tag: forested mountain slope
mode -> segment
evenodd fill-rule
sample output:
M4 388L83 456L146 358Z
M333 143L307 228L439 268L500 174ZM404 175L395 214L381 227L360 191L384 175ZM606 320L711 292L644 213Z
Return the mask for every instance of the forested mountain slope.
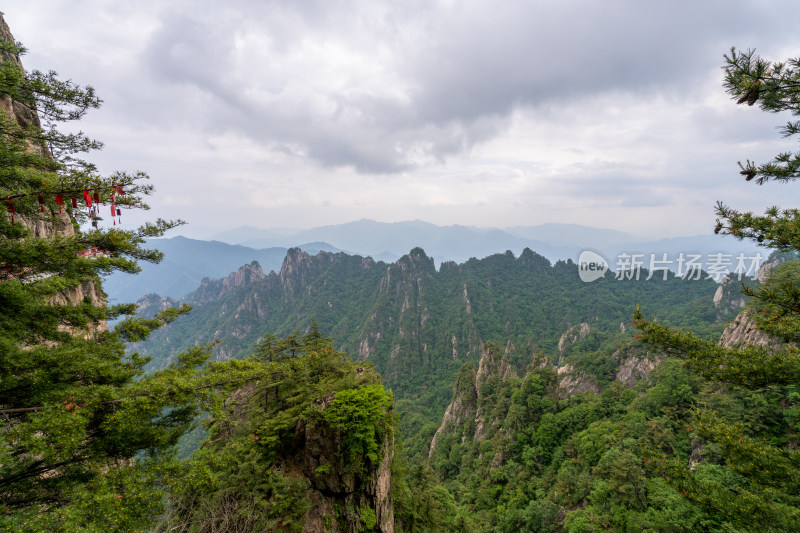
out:
M723 328L712 300L718 285L710 280L661 279L660 274L646 281L647 273L642 271L641 279L616 280L612 274L590 284L579 280L576 265L570 261L553 264L527 248L518 258L509 252L460 264L445 262L437 272L433 260L418 247L392 265L352 255L321 252L314 257L298 249L290 249L279 272L264 274L257 264L247 265L224 280L207 280L185 300L195 309L135 348L154 358L152 365L159 368L187 346L218 340L217 358L234 358L246 353L266 331L282 337L316 322L321 332L334 338L338 348L348 351L355 358L372 360L400 400L414 400L415 409L432 409L429 415L440 417L449 399L449 390L459 367L466 361L478 362L484 342L491 341L505 348L512 366L523 372L533 355L541 351L550 356L558 350L559 339L571 327L584 323L590 324L590 333L561 356L562 362L569 362L570 353L593 354L582 359L599 384L608 382L616 371L608 360L617 336L632 336L627 330L635 303L639 303L667 323L691 329L701 334L719 335ZM170 303L152 298L144 302L143 313Z

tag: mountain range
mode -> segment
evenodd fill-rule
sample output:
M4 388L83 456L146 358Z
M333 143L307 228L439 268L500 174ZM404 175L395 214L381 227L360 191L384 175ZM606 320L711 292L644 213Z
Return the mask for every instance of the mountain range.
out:
M154 368L165 365L189 346L220 340L215 352L222 360L246 355L266 333L285 336L316 323L321 332L334 338L337 346L358 359L371 360L400 398L424 396L426 405L443 409L456 369L466 361L478 361L484 343L490 341L506 347L509 359L523 371L534 353L558 354L559 339L568 329L582 323L590 324L593 332L579 347L582 352L597 350L627 330L635 302L668 323L702 333L721 333L712 299L719 286L711 279L689 281L671 276L667 279L618 280L610 273L590 284L579 280L577 265L570 260L553 263L527 248L517 258L511 251L461 263L447 261L436 268L433 259L418 247L391 264L365 257L322 251L313 256L296 247L288 250L279 272L265 273L256 261L219 280L206 279L181 302L191 304L195 309L134 348L153 359ZM140 302L143 316L179 303L170 298L151 295ZM606 379L605 370L596 369L599 381Z
M421 220L387 223L364 219L342 224L322 226L303 230L283 228L261 230L254 227L243 227L222 232L214 236L214 240L256 248L277 247L293 247L305 242L324 242L348 253L369 256L377 260L394 261L416 246L422 248L432 256L437 264L447 260L462 262L474 257L479 258L509 250L518 255L527 247L552 261L577 257L581 251L588 248L603 254L612 265L618 253L699 253L722 252L751 254L756 248L731 237L720 237L712 234L658 239L648 239L621 231L570 224L547 224L506 228L477 227L457 225L439 226Z
M279 270L267 273L254 261L221 279L207 279L181 300L195 309L131 348L151 358L151 368L164 368L191 345L210 344L218 360L237 359L251 352L298 375L275 372L280 384L238 393L229 406L235 420L242 420L246 411L236 405L266 405L271 411L245 422L239 440L250 444L267 436L261 429L283 423L288 429L278 462L304 466L291 472L321 491L313 516L341 516L325 501L349 501L353 492L347 464L329 459L341 456L340 444L319 420L308 421L280 408L280 400L308 395L306 402L320 407L347 398L349 409L376 405L373 397L357 400L356 393L317 388L321 382L359 389L359 379L379 379L394 399L384 415L399 414L398 430L370 464L369 476L385 480L361 491L387 524L380 531L590 531L579 520L608 525L607 530L665 531L704 530L701 526L713 520L713 514L680 499L681 494L664 482L662 473L648 466L654 449L686 458L702 456L685 421L696 397L750 423L781 419L764 409L764 398L740 398L691 376L681 364L643 346L629 320L637 303L647 316L697 334L716 345L726 323L745 303L732 277L719 284L705 276L689 280L671 275L625 279L608 272L591 283L580 281L579 266L570 260L553 262L527 248L518 255L507 252L459 263L447 260L439 265L419 247L390 263L344 253L319 252L314 255L290 247ZM753 325L743 312L722 338L726 342L753 336ZM142 317L182 302L151 294L139 302ZM349 352L349 371L337 367L327 374L320 367L334 348ZM728 478L719 466L703 458L697 471L717 483ZM334 337L331 346L309 350L303 345L321 335ZM413 467L390 469L395 453ZM235 443L217 453L231 458L239 449ZM206 446L227 446L225 438L208 440Z
M460 226L440 226L420 221L385 223L368 220L362 220L343 224L307 229L242 227L221 232L208 241L178 237L150 240L144 246L160 249L166 257L159 265L143 264L141 273L137 275L114 273L105 280L104 287L112 302L136 301L148 292L179 299L196 288L204 278L220 278L234 271L241 265L257 261L265 272L278 271L288 248L296 247L313 254L320 250L331 252L344 251L352 255L368 256L377 261L392 263L417 246L427 251L437 266L446 261L464 262L472 258L482 258L507 251L519 255L526 247L553 262L563 259L576 259L582 250L591 249L603 255L614 271L619 253L641 253L647 258L650 254L676 256L681 253L696 253L706 256L713 252L754 256L757 248L729 237L705 235L649 240L619 231L569 224L549 224L501 229Z

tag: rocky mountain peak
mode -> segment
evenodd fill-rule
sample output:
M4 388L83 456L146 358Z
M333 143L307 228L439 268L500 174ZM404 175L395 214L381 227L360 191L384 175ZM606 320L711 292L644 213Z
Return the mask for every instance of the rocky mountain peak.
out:
M517 377L516 372L509 363L505 355L502 351L493 349L485 344L476 375L475 381L476 389L480 392L481 385L492 377L496 377L502 380L508 379L510 377Z
M290 248L287 252L278 276L289 300L294 300L303 288L307 287L308 283L323 272L330 265L343 255L320 251L314 257L299 248Z
M254 261L247 265L244 265L236 271L221 279L216 280L212 280L208 278L203 279L199 288L186 299L193 304L200 304L217 299L230 293L239 287L265 279L266 277L257 261Z
M397 263L401 270L405 271L409 269L414 269L431 272L435 272L435 266L433 258L427 256L424 250L420 246L412 249L409 253L402 257Z

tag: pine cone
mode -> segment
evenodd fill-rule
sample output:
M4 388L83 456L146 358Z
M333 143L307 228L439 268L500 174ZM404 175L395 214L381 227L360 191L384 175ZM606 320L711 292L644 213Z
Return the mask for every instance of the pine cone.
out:
M750 168L743 170L739 173L744 176L745 176L746 181L751 181L756 175L756 170L751 168Z
M747 97L747 102L748 106L752 106L755 104L759 97L760 93L760 91L756 90L752 90L748 92Z

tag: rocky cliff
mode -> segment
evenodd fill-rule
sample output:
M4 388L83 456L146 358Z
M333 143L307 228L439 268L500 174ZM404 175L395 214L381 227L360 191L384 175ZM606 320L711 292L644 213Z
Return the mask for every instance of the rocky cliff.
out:
M769 348L773 348L783 344L780 340L758 329L755 319L751 315L749 311L744 310L731 321L725 329L719 341L719 345L728 348L734 348L749 345L754 345Z
M769 348L774 348L782 345L782 341L758 329L756 321L753 316L753 309L744 309L727 325L719 341L719 345L728 348L734 348L747 345L754 345ZM793 254L785 253L775 253L758 269L757 280L762 284L767 283L772 273L780 266L797 257ZM736 288L739 295L740 307L745 307L745 297L740 293L740 283ZM726 280L723 280L717 293L721 293ZM717 295L715 295L714 302L717 306Z
M479 442L485 438L487 431L492 431L501 420L489 417L482 401L484 393L488 392L486 385L491 389L499 381L504 381L511 377L517 377L515 372L502 352L495 346L489 344L484 346L477 370L472 364L465 365L459 373L454 387L453 398L446 410L441 423L430 444L429 456L434 452L438 437L445 433L459 431L462 435L462 443L471 438Z
M357 510L366 508L374 511L376 520L374 531L385 533L394 533L394 512L391 493L391 464L394 457L394 438L389 438L383 441L378 455L379 459L363 473L353 472L346 456L343 452L342 433L334 429L328 424L299 419L295 427L292 451L282 459L286 473L303 477L307 480L310 487L309 499L312 505L304 518L304 531L311 533L324 531L350 533L358 533L358 524L341 511L347 509ZM317 405L324 409L335 399L335 393L317 400Z
M47 238L57 236L71 236L76 233L68 214L51 212L52 216L46 219L31 220L19 214L15 215L16 222L30 229L33 237L40 238ZM37 111L13 99L7 94L2 94L0 98L0 113L14 121L23 129L42 126ZM92 281L66 289L53 299L54 303L72 305L77 305L88 297L94 305L105 305L105 295L101 290L99 282ZM0 40L16 42L9 27L0 12ZM53 157L46 145L42 143L29 143L27 149L31 152L49 158ZM4 51L0 53L3 61L13 62L23 66L19 56L10 52ZM90 332L104 331L108 329L107 324L104 320L93 324L90 328ZM3 208L3 217L7 215Z
M447 435L459 435L462 444L470 440L480 442L500 431L503 421L499 416L486 416L493 408L484 401L485 394L493 395L500 384L512 377L516 378L517 374L508 361L508 348L504 353L488 344L483 350L477 369L472 365L464 365L457 375L452 395L452 399L430 444L429 457L434 454L438 441ZM655 367L664 359L663 355L648 353L639 343L631 343L629 338L609 356L615 368L613 379L630 388L634 388L639 381L648 379ZM601 393L601 388L597 382L597 377L568 363L558 366L548 358L540 355L528 367L527 378L532 373L547 370L553 373L557 387L557 397L565 399L572 395L588 392ZM561 337L554 355L556 361L561 359L563 355L571 346L587 337L592 329L588 323L581 323L568 329ZM495 403L496 399L492 396L490 401Z
M186 490L178 491L165 530L242 531L301 531L311 533L395 533L395 521L392 488L392 464L395 452L393 398L381 385L381 378L372 368L363 366L331 348L328 340L310 334L295 339L291 348L277 348L268 367L272 376L261 382L252 382L236 391L216 414L210 429L211 436L187 463L190 469L212 468L217 479L211 484L202 481L202 476L189 478Z
M727 315L744 307L746 303L746 298L741 291L741 281L730 275L722 279L712 300L714 305L718 309L717 320L721 321Z

